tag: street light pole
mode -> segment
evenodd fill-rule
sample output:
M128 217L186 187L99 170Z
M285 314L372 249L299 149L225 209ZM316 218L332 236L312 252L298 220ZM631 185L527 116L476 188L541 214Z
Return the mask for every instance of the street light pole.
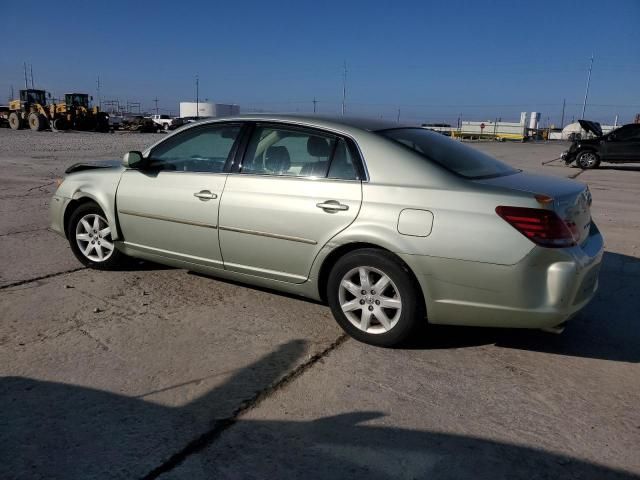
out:
M590 66L589 66L587 82L586 87L584 100L581 119L584 119L589 90L590 84L590 80L591 76L594 57L592 53L592 55L590 61Z

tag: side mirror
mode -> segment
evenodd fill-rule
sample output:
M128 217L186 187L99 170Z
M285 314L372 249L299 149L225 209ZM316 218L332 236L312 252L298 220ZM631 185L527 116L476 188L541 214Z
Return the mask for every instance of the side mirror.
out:
M143 160L142 153L138 151L131 151L124 154L122 161L122 165L126 168L134 168L132 169L139 168L142 164Z

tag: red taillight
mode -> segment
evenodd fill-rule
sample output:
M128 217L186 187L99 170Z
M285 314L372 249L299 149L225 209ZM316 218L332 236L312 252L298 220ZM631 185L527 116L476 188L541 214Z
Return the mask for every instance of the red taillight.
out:
M535 243L541 246L559 248L572 246L576 244L573 235L565 222L561 220L555 212L550 210L532 208L505 206L497 206L496 213L521 233Z

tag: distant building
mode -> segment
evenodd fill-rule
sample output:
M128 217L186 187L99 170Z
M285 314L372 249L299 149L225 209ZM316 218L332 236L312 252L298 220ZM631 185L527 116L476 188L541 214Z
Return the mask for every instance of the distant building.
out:
M225 104L202 102L197 103L195 102L180 102L180 117L219 117L239 115L240 111L239 105L231 104Z

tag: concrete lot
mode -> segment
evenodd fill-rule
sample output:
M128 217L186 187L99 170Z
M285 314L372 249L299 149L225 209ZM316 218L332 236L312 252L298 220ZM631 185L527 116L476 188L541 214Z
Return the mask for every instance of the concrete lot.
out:
M47 231L49 198L65 168L78 160L118 158L127 150L143 148L163 135L29 132L0 129L0 464L0 478L370 478L640 478L640 166L618 166L583 172L554 162L542 167L541 161L557 158L565 144L477 144L473 145L525 170L587 181L594 197L593 216L606 238L607 249L598 296L560 336L540 332L432 327L404 349L390 350L363 345L342 335L327 307L307 301L145 263L124 272L96 272L81 268L63 239Z

